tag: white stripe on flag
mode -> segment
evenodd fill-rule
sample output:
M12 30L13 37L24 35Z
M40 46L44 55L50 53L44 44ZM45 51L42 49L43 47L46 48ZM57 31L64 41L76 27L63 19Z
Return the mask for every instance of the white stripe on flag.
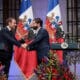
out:
M55 7L55 8L48 12L47 16L51 17L52 13L56 14L54 16L54 17L57 16L59 16L60 18L59 19L61 20L61 16L59 4L56 6Z
M33 19L33 15L32 6L31 6L18 17L21 19L23 19L25 15L26 17L27 15L27 19L31 18L32 19Z
M48 12L47 16L50 17L51 17L52 13L56 14L54 16L54 17L59 16L59 21L57 22L62 21L61 19L61 15L59 3L56 7L55 5L55 8ZM62 30L63 30L63 26L60 26Z

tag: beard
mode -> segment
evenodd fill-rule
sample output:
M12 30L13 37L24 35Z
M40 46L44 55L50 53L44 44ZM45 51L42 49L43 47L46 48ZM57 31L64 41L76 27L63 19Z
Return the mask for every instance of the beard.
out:
M39 28L36 26L31 27L35 30L37 30Z

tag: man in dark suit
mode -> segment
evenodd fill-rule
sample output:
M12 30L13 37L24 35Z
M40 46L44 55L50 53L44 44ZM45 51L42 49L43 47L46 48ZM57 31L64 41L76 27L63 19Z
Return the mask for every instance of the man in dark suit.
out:
M42 60L42 58L46 57L44 56L48 57L49 49L50 51L49 37L48 32L43 28L42 27L43 22L40 18L36 18L32 21L32 25L34 26L32 26L34 34L35 34L35 37L32 41L27 47L28 50L36 50L38 55L38 64L40 64Z
M8 18L6 22L7 24L7 26L1 29L0 32L0 44L3 44L3 48L4 49L0 50L0 62L5 66L4 70L5 74L7 74L8 76L10 64L12 57L13 49L13 45L17 45L15 46L26 48L26 44L24 42L23 44L19 41L16 40L14 31L16 26L16 20L13 18Z

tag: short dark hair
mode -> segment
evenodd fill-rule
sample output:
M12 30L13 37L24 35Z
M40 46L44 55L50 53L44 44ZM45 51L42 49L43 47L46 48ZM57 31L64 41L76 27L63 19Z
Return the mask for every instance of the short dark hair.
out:
M43 21L40 19L42 18L34 18L33 21L37 22L35 23L40 23L41 28L43 24Z
M6 25L9 25L9 22L12 22L13 18L14 20L16 19L11 17L7 19L6 20Z

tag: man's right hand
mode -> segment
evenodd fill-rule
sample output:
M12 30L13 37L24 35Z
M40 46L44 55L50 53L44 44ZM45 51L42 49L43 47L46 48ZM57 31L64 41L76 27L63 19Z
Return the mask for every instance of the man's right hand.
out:
M22 44L21 43L21 47L25 49L26 49L27 45L26 43Z

